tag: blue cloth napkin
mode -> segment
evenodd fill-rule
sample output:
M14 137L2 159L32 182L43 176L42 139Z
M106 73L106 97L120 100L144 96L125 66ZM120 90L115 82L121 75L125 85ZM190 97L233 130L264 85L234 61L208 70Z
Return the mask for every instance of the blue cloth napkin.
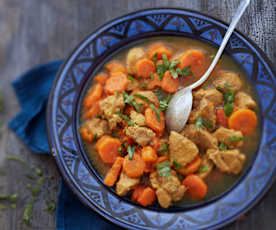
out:
M33 152L39 154L46 153L50 153L47 137L46 128L46 106L52 83L59 68L63 60L59 60L35 67L21 76L15 81L12 84L17 97L22 109L20 113L15 118L10 121L9 126L24 142ZM57 226L57 230L113 230L121 229L100 217L99 215L85 207L73 194L61 179L61 185L57 209L57 217L56 222Z

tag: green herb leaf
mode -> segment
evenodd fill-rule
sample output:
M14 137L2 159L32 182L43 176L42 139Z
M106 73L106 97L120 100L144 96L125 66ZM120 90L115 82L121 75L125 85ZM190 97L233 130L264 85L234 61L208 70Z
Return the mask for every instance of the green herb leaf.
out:
M147 103L151 103L150 99L140 94L134 94L133 96L137 97L147 102Z
M173 60L170 64L169 68L172 69L176 67L176 66L181 62L177 60Z
M160 107L161 111L166 111L168 109L168 105L171 99L171 95L169 94L166 98L165 100L160 100Z
M168 144L163 144L158 150L159 153L164 152L168 150Z
M226 145L224 144L226 143L220 142L219 147L220 150L224 151L228 149Z
M164 65L167 71L169 68L170 64L168 60L168 58L166 54L162 54L162 57Z
M180 164L178 162L175 158L173 161L173 167L177 169L184 169L184 167Z
M215 58L215 54L213 54L209 56L212 60L213 59Z
M131 126L134 126L135 124L135 123L131 121L128 121L125 123Z
M102 115L101 114L97 114L96 117L97 118L98 118L102 119Z
M205 165L201 165L198 171L198 173L203 173L208 171L209 169L209 167Z
M150 76L151 80L155 80L153 79L155 78L153 74L151 72Z
M208 128L213 129L213 125L211 124L200 116L199 116L196 121L196 127L195 127L198 132L200 128L204 126Z
M234 136L230 136L230 141L232 142L236 142L248 140L248 137L246 136L242 137Z
M160 88L159 88L154 92L157 97L159 100L159 101L163 100L164 95L164 91Z
M121 111L118 111L117 114L121 119L129 121L127 120L131 120L130 119L127 115L121 113Z
M136 146L132 146L128 145L127 150L127 151L129 155L129 160L132 160L133 158L133 157L135 150Z
M158 171L159 175L165 177L170 178L171 174L171 170L169 161L164 161L164 162L157 164L156 163L156 167Z
M224 92L222 88L218 86L217 88L216 86L216 88L219 92L224 93Z
M177 176L180 181L182 181L183 177L181 173L179 172L177 172Z
M224 105L224 111L226 116L230 116L232 114L234 107L234 103L232 102L233 103L228 103Z
M141 112L141 109L140 108L135 101L133 96L132 95L128 95L125 91L121 92L123 93L124 101L125 103L130 105L134 107L138 112Z
M30 221L33 209L33 204L34 206L35 201L33 198L27 205L24 212L23 217L23 219L26 225L30 226Z
M159 80L162 80L164 76L164 74L167 70L164 64L159 64L156 69L156 71L159 76Z
M156 68L157 58L158 53L155 53L153 57L153 61Z
M172 69L170 69L170 72L172 76L174 79L178 78L178 72L177 74L176 70Z
M44 210L51 212L56 210L56 203L53 201L46 201L47 208Z
M191 66L187 66L189 67L184 67L182 70L182 75L185 76L193 76L193 74L191 70Z
M6 160L13 160L19 162L23 164L26 164L26 162L22 159L16 156L8 156L7 155Z
M37 187L33 187L29 184L27 184L27 187L31 192L33 196L38 196L41 192L41 188Z
M128 74L127 77L131 82L134 82L135 80L135 78Z

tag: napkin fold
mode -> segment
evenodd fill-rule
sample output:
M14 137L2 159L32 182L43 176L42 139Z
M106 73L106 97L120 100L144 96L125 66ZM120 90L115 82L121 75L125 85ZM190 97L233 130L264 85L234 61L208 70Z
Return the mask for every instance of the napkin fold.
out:
M46 105L53 81L62 62L62 60L52 62L38 66L25 73L12 83L17 98L22 109L19 114L9 122L9 126L35 154L49 154L50 150L47 138L46 125ZM110 223L102 218L96 213L87 208L78 200L61 179L57 209L56 228L58 230L113 230L122 229Z

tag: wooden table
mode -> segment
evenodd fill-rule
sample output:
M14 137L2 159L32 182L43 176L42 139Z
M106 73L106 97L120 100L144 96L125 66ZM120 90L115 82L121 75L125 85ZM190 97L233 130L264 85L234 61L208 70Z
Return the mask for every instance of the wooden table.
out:
M19 198L16 209L9 208L0 213L0 230L20 230L31 229L50 230L55 229L55 212L45 212L45 200L57 200L59 177L54 160L48 156L38 156L32 153L13 132L7 128L7 122L20 111L19 107L10 83L18 77L21 73L38 64L65 57L85 36L96 28L111 19L136 10L155 7L180 7L192 9L214 16L224 21L229 22L238 5L239 0L103 0L14 0L0 0L0 87L4 95L4 113L0 114L0 119L5 123L1 129L2 133L0 141L0 168L7 172L7 176L0 176L0 184L5 185L1 192L6 193L19 193ZM276 0L253 0L238 26L239 30L257 43L265 52L272 62L276 63ZM275 229L276 223L276 183L265 197L252 211L248 212L243 220L232 224L223 229L240 230L246 229L255 230L259 229L266 230ZM53 175L55 179L46 179L43 185L43 191L37 198L34 208L31 227L26 227L23 221L23 213L26 203L33 197L26 187L27 183L35 183L23 175L26 171L25 166L19 163L5 160L5 155L17 155L32 165L40 167L44 172L45 177Z

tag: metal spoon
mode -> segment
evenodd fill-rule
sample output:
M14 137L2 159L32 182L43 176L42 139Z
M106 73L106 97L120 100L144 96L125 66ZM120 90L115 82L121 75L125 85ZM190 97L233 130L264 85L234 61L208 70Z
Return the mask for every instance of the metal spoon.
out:
M208 69L205 73L198 81L187 87L182 89L175 93L170 102L166 114L166 123L168 130L173 130L179 132L183 129L187 121L191 111L192 107L193 100L192 91L195 88L199 86L206 80L213 70L222 54L227 43L237 24L250 2L250 0L243 0L240 4L225 35L220 47L214 59Z

